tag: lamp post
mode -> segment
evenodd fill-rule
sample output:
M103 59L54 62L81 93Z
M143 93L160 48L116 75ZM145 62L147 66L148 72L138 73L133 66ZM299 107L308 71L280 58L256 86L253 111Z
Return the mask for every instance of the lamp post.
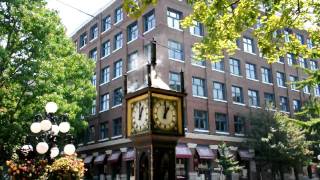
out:
M69 132L70 128L70 124L68 121L68 117L66 114L62 115L57 115L55 114L58 109L57 103L52 102L48 102L45 107L46 112L44 117L40 114L36 115L35 120L30 127L31 132L36 136L36 140L41 141L36 144L36 151L40 154L46 154L49 162L60 154L60 150L58 146L60 142L58 142L58 136L60 133L63 137L62 140L69 141L69 143L64 146L63 150L65 154L70 155L74 154L76 149L74 145L72 144L73 138ZM33 151L33 147L30 145L25 145L20 149L28 149Z

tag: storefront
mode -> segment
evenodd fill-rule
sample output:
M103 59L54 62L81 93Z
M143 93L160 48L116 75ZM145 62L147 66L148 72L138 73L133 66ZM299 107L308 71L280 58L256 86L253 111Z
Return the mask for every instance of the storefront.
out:
M106 161L105 163L106 158L106 154L102 154L98 156L94 159L95 173L99 178L100 179L105 179L106 173L105 168L106 170Z
M133 180L135 179L134 168L135 168L134 165L135 155L135 151L134 149L130 149L128 150L123 155L123 161L125 162L126 170L126 174L127 180Z
M107 162L107 179L115 180L120 179L121 169L121 160L120 162L121 152L119 151L114 151L116 152L112 152L112 154L108 157Z
M197 172L199 180L211 180L212 167L212 163L215 157L213 152L209 147L205 146L197 146L196 148L196 152L194 156L194 170Z
M93 158L95 158L91 155L90 155L86 157L85 156L84 163L85 167L87 170L85 173L85 179L93 179L94 175L94 168L92 162L93 164Z
M188 147L184 144L180 144L176 146L176 174L177 180L184 179L188 179L188 178L189 170L188 172L189 162L191 158L192 160L192 153Z
M254 165L251 165L255 162L253 161L254 157L254 151L246 150L238 150L238 156L239 165L243 167L243 168L239 175L240 175L240 180L244 180L251 179L250 176L251 178L250 172L255 171L252 166Z

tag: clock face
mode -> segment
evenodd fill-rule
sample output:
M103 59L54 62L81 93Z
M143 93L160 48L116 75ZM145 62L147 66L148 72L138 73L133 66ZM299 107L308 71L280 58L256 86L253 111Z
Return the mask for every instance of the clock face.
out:
M132 128L133 132L140 132L148 129L149 126L148 121L148 115L149 117L148 108L148 100L146 99L144 99L131 104L132 120Z
M165 99L156 98L154 99L153 112L153 118L155 123L155 127L156 127L163 130L176 130L177 120L177 102L178 101Z

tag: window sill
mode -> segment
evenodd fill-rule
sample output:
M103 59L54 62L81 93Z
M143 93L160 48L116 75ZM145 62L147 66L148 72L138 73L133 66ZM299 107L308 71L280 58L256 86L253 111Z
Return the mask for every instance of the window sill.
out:
M107 81L109 82L105 82L98 85L101 86L108 84L110 81Z
M139 68L134 68L136 69L132 69L128 71L127 70L127 74L128 74L137 70Z
M99 60L103 60L110 56L110 54L104 56Z
M182 63L186 63L182 60L171 58L169 58L170 60L175 61Z
M202 96L193 95L193 97L203 99L208 99L208 97Z
M202 35L198 35L193 33L190 33L191 35L196 37L203 38L203 36Z
M93 144L94 142L95 141L91 141L87 142L87 144Z
M128 46L130 44L139 38L136 38L132 40L128 42L127 43Z
M280 64L286 64L283 62L278 62L280 61L276 62Z
M98 37L94 37L96 38L90 40L89 43L91 43L96 40L97 40Z
M280 86L278 85L279 88L287 89L288 88L284 86Z
M258 55L256 53L244 51L243 52L253 55Z
M297 92L301 92L299 90L295 89L291 89L291 90Z
M183 30L179 28L175 28L170 26L167 26L170 28L178 31L183 32Z
M122 46L112 51L112 53L114 53L118 51L122 48Z
M239 133L235 133L235 136L239 136L244 137L245 135L246 134Z
M311 93L304 92L304 94L310 95Z
M112 79L112 81L118 79L122 77L122 75L115 77Z
M111 108L112 109L114 109L123 105L121 104L123 103L116 105Z
M190 63L194 66L199 67L205 69L207 67L205 66L199 65L194 63Z
M246 106L247 105L243 103L233 102L233 104L242 106Z
M111 29L111 27L107 29L102 32L101 31L101 35L105 34L107 32Z
M259 82L259 80L257 79L255 79L247 77L247 79L252 81Z
M86 46L86 44L83 45L83 46L78 49L81 50L85 48Z
M261 82L264 84L273 86L273 83L265 82Z
M98 142L101 142L109 140L109 138L105 138L103 139L99 139Z
M235 74L230 73L231 75L239 78L243 78L243 76Z
M284 111L280 110L281 114L282 113L290 114L290 112L286 111Z
M84 144L83 143L79 143L78 146L83 146Z
M115 139L122 138L122 135L119 135L111 137L111 139Z
M99 113L102 113L108 111L110 109L107 109L99 111Z
M251 108L260 109L262 108L259 106L250 106Z
M226 103L228 102L226 100L216 99L213 99L214 101Z
M154 27L152 27L152 28L144 32L143 35L144 35L150 32L156 28Z
M229 132L217 131L216 130L216 134L226 135L230 135L230 133Z
M222 73L225 73L223 70L213 69L211 70Z
M194 132L203 133L209 133L209 130L199 129L194 129Z
M271 111L276 112L277 110L273 108L265 108L266 111Z
M123 18L119 20L112 25L115 25L116 26L123 21Z

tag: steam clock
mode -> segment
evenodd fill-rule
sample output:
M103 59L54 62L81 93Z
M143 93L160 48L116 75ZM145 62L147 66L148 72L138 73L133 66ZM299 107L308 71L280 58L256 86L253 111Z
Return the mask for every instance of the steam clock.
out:
M184 87L183 74L181 71L181 86L182 92L179 92L152 87L151 78L151 65L148 65L148 86L133 93L126 94L126 105L127 125L126 129L128 138L132 140L136 152L135 161L135 179L140 180L169 180L176 179L175 172L175 147L179 138L184 135L183 120L183 101L185 94L183 91Z

